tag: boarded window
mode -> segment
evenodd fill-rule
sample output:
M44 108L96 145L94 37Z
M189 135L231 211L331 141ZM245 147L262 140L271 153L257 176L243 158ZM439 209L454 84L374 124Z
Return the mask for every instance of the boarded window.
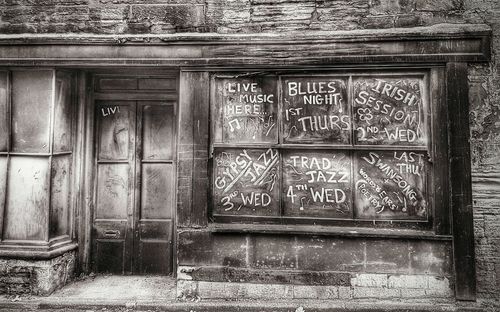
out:
M4 218L5 222L4 239L23 240L43 240L46 238L45 233L47 229L47 214L49 206L49 168L47 160L43 158L18 156L11 156L9 162L8 175L7 198Z
M75 85L74 76L71 72L48 69L38 70L0 71L0 210L4 223L2 239L37 241L47 242L56 238L69 240L71 233L71 175L73 160L72 150L73 140L73 89Z
M430 132L428 72L400 73L396 72L291 74L215 76L212 82L212 91L213 202L212 216L259 217L293 220L306 219L359 220L416 221L427 222L431 213L429 185L428 181L432 167L429 161Z

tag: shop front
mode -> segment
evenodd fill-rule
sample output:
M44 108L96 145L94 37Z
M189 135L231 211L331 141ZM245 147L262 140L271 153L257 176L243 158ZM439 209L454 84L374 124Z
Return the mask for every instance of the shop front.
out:
M97 273L127 275L170 275L176 279L178 296L210 298L293 298L324 299L437 297L475 300L476 289L468 115L467 65L490 59L490 30L482 25L444 25L425 28L319 33L292 39L283 35L233 35L63 36L3 37L0 47L0 128L0 213L2 217L0 253L7 293L49 293L61 286L75 273Z

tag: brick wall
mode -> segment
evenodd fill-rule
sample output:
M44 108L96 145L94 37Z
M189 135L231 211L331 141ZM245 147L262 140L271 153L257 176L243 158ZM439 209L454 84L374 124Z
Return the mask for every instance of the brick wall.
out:
M268 31L309 30L344 30L372 28L409 27L442 23L487 23L493 28L493 58L490 64L469 67L471 111L470 115L473 183L479 297L500 300L500 198L500 64L499 60L500 46L500 1L496 0L296 0L116 0L0 0L0 33L47 33L70 32L101 33L154 33L199 32L241 33Z

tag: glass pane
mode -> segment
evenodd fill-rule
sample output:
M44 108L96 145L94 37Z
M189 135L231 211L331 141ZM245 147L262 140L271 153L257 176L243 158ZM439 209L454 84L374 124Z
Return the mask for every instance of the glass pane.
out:
M11 156L10 159L8 181L8 195L5 216L4 238L18 240L46 240L47 216L49 208L49 159L42 157L21 157Z
M99 105L97 108L97 114L99 122L99 159L118 160L123 160L128 159L129 139L130 124L129 119L129 107L125 105L120 105L109 102L104 105Z
M347 101L347 83L345 78L333 77L319 77L312 76L308 77L285 77L283 81L283 110L282 114L283 128L283 143L314 143L337 144L350 144L351 138L351 126L350 113Z
M169 160L173 158L173 137L174 115L173 106L159 105L148 105L143 107L143 159L156 160L158 159Z
M216 142L235 143L261 143L266 142L273 143L277 143L277 109L278 101L277 96L276 77L254 77L250 78L219 78L215 80L215 95L216 101L215 105L217 112L215 119Z
M0 71L0 152L4 152L8 150L9 124L8 107L9 102L8 97L9 97L8 82L8 72Z
M282 195L284 206L285 215L290 216L301 216L325 218L352 218L352 194L351 159L348 152L336 151L322 151L314 152L292 151L283 152L283 186Z
M427 106L425 97L423 93L424 87L423 78L417 77L412 78L394 77L360 77L353 80L354 97L353 104L354 108L355 136L355 143L365 145L412 145L425 146L428 140L427 128L425 114Z
M143 163L142 174L141 213L141 219L154 219L171 218L173 213L171 213L173 202L172 200L173 192L172 184L173 176L172 164L151 164Z
M280 214L279 207L279 166L280 159L278 150L274 149L226 149L217 151L214 156L214 214L262 216L277 216Z
M71 129L72 125L72 76L70 73L62 72L56 72L56 94L54 118L54 140L53 144L55 152L71 151L72 133Z
M420 152L396 151L378 151L376 152L358 152L355 161L355 215L359 218L365 219L408 220L427 220L428 212L427 176L428 169L426 156Z
M70 155L63 156L52 157L51 184L51 206L49 230L50 237L55 237L69 234L69 222L70 200L70 172L72 156Z
M129 188L129 168L128 164L99 164L98 169L96 219L126 219L127 217Z
M50 115L52 100L52 95L53 71L12 71L12 151L19 152L49 153L49 141Z

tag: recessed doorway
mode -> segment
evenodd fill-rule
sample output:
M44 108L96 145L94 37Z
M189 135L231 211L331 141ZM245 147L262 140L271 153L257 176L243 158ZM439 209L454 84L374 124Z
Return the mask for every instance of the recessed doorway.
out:
M173 269L173 234L175 219L175 135L177 95L177 77L173 75L116 75L96 74L93 79L94 131L94 199L92 223L91 263L93 271L99 273L126 274L154 274L169 275Z

